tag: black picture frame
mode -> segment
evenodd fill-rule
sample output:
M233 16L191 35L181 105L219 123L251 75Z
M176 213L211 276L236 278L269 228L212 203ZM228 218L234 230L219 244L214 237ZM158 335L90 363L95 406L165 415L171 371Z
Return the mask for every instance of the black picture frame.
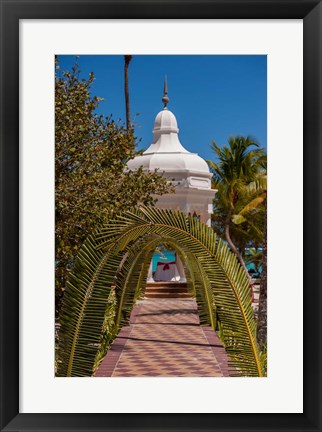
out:
M0 300L1 312L1 395L1 431L175 431L239 431L243 430L260 431L321 431L322 402L321 397L321 349L322 345L321 334L321 186L322 89L322 5L320 1L302 0L200 0L149 1L145 0L91 1L87 0L63 1L0 0L1 8L1 218L1 296ZM304 318L304 414L85 414L19 414L19 158L19 19L99 19L135 18L224 19L303 19L304 25L304 225Z

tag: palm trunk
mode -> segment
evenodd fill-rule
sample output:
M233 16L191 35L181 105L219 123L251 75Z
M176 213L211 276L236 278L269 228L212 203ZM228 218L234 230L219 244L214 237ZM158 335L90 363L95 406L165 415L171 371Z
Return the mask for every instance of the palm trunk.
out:
M262 351L267 340L267 210L266 213L265 224L264 233L263 253L262 260L262 270L260 286L259 303L258 315L257 330L257 340Z
M126 124L128 133L131 129L130 114L130 106L129 89L128 70L129 64L132 59L132 55L125 55L124 58L124 89L125 95L126 115Z
M238 259L242 267L243 267L247 274L248 276L248 271L244 260L242 256L232 241L230 235L230 224L232 213L232 209L230 208L228 212L227 217L225 223L225 237L232 251L234 252Z

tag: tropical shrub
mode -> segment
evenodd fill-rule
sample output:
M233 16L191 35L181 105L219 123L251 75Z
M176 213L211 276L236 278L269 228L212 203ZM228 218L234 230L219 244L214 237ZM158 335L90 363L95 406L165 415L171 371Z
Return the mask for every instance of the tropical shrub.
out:
M218 189L214 202L215 211L213 215L213 227L218 234L225 238L231 249L235 253L245 270L244 252L246 245L262 245L266 214L258 204L264 199L250 186L258 183L260 178L266 171L266 153L259 146L255 139L250 137L236 136L228 139L228 145L218 146L214 141L211 146L216 156L216 161L207 160L209 167L213 175L213 188ZM255 205L251 208L250 202Z

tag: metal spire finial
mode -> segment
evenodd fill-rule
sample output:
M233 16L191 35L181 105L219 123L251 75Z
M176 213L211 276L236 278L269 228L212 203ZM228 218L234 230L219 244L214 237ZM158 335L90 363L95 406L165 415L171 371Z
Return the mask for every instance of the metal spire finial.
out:
M167 80L167 76L165 76L164 83L164 94L162 100L162 101L164 105L164 109L167 109L167 104L168 104L170 100L168 96L168 89Z

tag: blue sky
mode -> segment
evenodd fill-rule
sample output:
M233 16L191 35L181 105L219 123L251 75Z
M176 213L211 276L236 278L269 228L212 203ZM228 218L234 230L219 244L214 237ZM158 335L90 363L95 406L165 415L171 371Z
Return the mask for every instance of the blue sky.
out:
M197 153L205 159L215 159L209 145L214 140L220 145L225 144L230 136L239 135L250 135L256 138L262 147L267 147L267 64L265 55L188 55L135 55L130 63L129 76L131 116L136 125L136 136L142 139L137 148L147 148L152 140L152 132L155 116L163 107L162 102L164 74L168 77L168 93L170 100L168 107L177 117L180 141L187 150ZM94 72L96 78L92 88L92 95L103 97L98 112L107 115L112 115L115 120L120 119L125 122L125 108L123 78L123 55L81 55L78 59L82 77L88 77L89 72ZM59 56L62 70L70 69L75 62L75 56Z

